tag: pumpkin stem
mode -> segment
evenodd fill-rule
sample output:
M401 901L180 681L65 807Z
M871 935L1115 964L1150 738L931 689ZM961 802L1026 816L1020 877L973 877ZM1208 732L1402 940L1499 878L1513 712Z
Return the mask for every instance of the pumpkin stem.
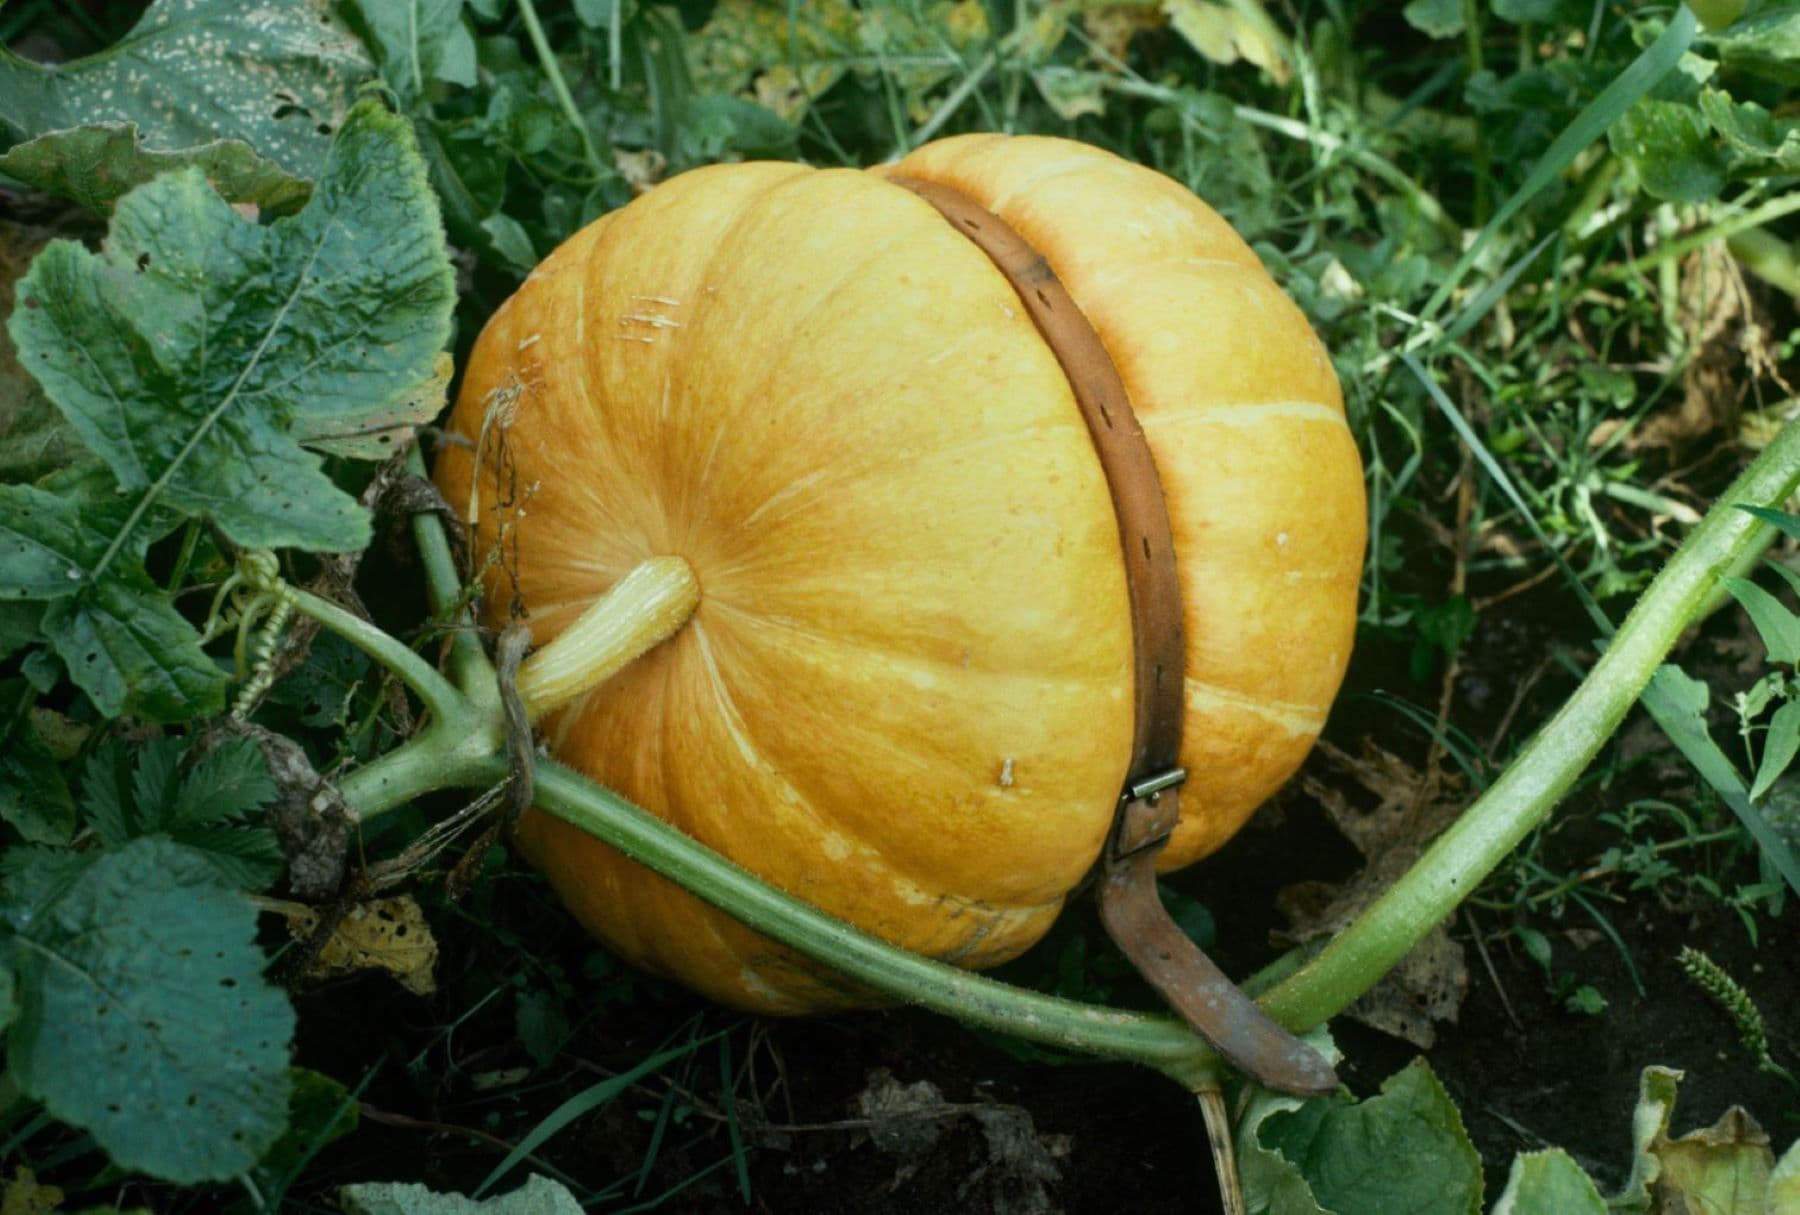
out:
M689 563L679 556L665 556L643 561L594 603L573 624L521 664L516 685L529 717L534 721L587 693L680 629L698 605L701 587Z

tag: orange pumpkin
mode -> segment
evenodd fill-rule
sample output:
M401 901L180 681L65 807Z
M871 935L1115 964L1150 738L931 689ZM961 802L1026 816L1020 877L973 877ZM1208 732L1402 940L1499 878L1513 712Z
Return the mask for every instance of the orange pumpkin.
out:
M679 176L579 232L546 260L492 319L476 344L450 425L468 444L445 446L435 476L451 502L472 514L490 624L521 610L542 645L644 559L683 556L699 578L699 607L673 637L543 723L552 753L789 892L898 945L972 968L1004 962L1037 940L1096 861L1115 809L1132 742L1133 638L1113 503L1068 381L1007 279L930 205L887 178L900 174L957 188L1005 221L1050 262L1115 362L1151 443L1176 542L1187 639L1184 815L1160 863L1172 869L1212 852L1293 772L1317 735L1348 660L1365 534L1362 471L1329 358L1303 318L1228 224L1178 183L1098 149L1059 139L975 135L942 140L871 173L768 163L708 167ZM584 925L625 957L748 1010L791 1012L870 1001L856 989L549 815L530 813L520 825L522 844Z

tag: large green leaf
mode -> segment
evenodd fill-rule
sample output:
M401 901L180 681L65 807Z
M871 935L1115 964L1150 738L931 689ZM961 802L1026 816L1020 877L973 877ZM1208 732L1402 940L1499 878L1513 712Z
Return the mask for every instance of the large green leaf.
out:
M214 885L212 870L170 841L150 838L102 855L50 894L34 890L29 909L9 882L3 910L15 933L19 1013L8 1042L9 1075L20 1087L65 1122L87 1129L117 1164L182 1183L232 1178L252 1166L284 1129L288 1094L287 1054L295 1019L284 995L261 977L265 958L255 945L256 910L247 899Z
M27 367L140 506L147 503L209 517L233 540L245 546L351 550L368 543L369 517L351 496L337 489L291 431L333 430L384 411L431 375L435 356L447 340L454 289L436 212L407 123L366 102L347 119L310 204L297 215L263 227L240 216L193 169L162 177L122 199L100 255L65 240L49 245L18 288L20 303L9 326Z
M1386 1080L1379 1095L1355 1104L1327 1099L1310 1101L1294 1111L1271 1114L1258 1130L1259 1144L1297 1166L1321 1209L1337 1212L1409 1211L1425 1215L1479 1215L1482 1192L1481 1162L1456 1108L1423 1058Z
M157 0L123 40L96 55L55 66L39 66L0 48L0 135L10 142L100 125L115 133L134 123L137 135L129 146L112 141L107 159L93 160L94 138L45 144L0 163L0 169L47 188L73 189L84 200L101 204L148 176L160 158L198 158L213 167L221 156L240 166L249 150L278 166L282 177L314 179L325 163L331 135L343 122L356 88L374 73L366 52L334 16L328 0ZM270 173L262 171L243 181L260 180L253 196L269 188ZM221 140L242 144L246 152L220 150Z

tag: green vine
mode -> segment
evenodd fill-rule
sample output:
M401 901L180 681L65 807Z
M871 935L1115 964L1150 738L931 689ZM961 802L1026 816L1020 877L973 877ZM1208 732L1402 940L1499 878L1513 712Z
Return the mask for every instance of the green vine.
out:
M1720 577L1765 538L1766 525L1739 505L1778 506L1800 485L1800 426L1789 426L1765 449L1688 537L1621 626L1592 672L1511 766L1389 891L1311 960L1267 987L1260 1000L1276 1020L1300 1032L1319 1026L1356 1000L1469 895L1483 878L1547 815L1623 719L1684 629L1701 614ZM783 893L619 796L552 761L540 761L536 773L535 805L597 837L749 925L899 1001L925 1006L960 1020L1056 1047L1152 1066L1192 1090L1214 1083L1222 1065L1210 1048L1174 1019L1075 1003L1017 989L895 948ZM415 739L349 775L340 786L349 804L367 819L436 789L492 786L508 778L504 721L494 672L465 613L452 632L453 685L399 640L318 597L295 591L293 605L394 671L426 703L432 721ZM439 518L421 513L414 522L435 608L456 603L461 586Z

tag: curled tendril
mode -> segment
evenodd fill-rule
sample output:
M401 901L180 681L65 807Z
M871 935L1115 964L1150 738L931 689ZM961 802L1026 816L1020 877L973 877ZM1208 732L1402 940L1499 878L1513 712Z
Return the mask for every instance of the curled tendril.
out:
M247 679L234 698L230 716L239 721L247 717L274 682L276 656L296 606L294 592L282 577L278 557L266 550L247 550L239 556L238 569L231 578L240 581L234 601L239 632L234 652L238 674ZM249 634L260 618L263 623L252 648Z

